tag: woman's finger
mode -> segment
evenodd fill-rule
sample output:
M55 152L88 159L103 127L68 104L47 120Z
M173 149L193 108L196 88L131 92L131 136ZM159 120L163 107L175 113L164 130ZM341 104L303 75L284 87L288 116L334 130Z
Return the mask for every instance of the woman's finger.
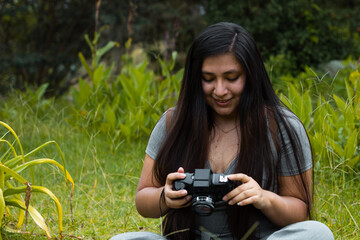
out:
M236 173L238 174L233 174L227 175L228 179L234 181L241 181L242 183L246 183L252 180L252 178L245 174L241 173Z

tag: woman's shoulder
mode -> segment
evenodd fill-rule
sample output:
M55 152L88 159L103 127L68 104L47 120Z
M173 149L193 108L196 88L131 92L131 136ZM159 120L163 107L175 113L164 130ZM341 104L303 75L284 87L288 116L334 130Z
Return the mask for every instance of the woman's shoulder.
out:
M167 130L169 125L172 120L169 116L171 116L172 117L174 109L170 108L163 113L155 125L151 133L146 150L146 152L151 158L155 159L159 150L159 147L163 142L167 133Z

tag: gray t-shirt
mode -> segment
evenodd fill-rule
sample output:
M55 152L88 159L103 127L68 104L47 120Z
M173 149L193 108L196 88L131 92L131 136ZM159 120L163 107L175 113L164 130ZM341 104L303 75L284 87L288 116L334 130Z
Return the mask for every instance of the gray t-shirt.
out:
M278 170L278 175L283 176L292 176L306 171L312 168L312 161L310 144L307 137L305 130L299 119L294 114L283 108L283 113L288 123L296 132L300 141L305 162L299 169L294 158L290 158L290 162L286 159L284 154L282 154ZM195 226L203 231L205 229L223 239L229 240L233 239L229 230L227 220L226 205L215 207L215 208L210 216L200 216L195 214ZM152 132L145 152L153 159L156 159L157 154L166 136L166 113L164 113L155 126ZM271 222L259 211L259 217L260 223L257 229L257 236L261 238L270 234L279 229L278 227ZM293 151L286 133L284 126L279 125L279 131L281 131L284 137L283 147L285 147L288 153ZM237 158L235 158L223 174L228 174L235 173ZM271 136L269 126L268 128L268 135L270 139L271 146L275 155L275 146ZM209 162L207 162L205 168L211 169ZM277 189L273 189L274 192L277 192ZM265 175L263 179L267 179ZM263 187L264 183L261 184Z

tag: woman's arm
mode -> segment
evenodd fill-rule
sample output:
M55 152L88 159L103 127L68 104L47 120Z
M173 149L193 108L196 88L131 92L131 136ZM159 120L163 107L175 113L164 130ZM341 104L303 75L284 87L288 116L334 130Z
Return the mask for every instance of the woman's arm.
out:
M258 209L262 211L267 218L275 224L281 227L297 222L306 220L308 217L308 207L305 193L301 188L301 176L297 175L285 177L279 177L279 194L262 189L256 181L247 175L239 173L240 174L234 174L227 176L231 180L240 181L243 183L224 197L224 201L229 201L229 205L238 204L240 208L242 206L252 204ZM311 169L305 172L304 172L307 183L311 184ZM310 189L311 189L311 186L306 186Z
M191 198L191 196L186 196L188 191L184 190L178 191L173 191L172 188L173 181L177 179L181 179L185 178L185 176L183 168L179 168L178 172L170 173L167 177L165 186L161 186L161 185L155 178L153 173L154 161L150 156L146 154L144 161L142 172L140 177L137 189L135 202L137 210L143 217L157 218L164 214L171 208L180 208L188 205L188 202ZM164 201L160 199L161 193L164 189ZM159 210L161 205L161 211Z

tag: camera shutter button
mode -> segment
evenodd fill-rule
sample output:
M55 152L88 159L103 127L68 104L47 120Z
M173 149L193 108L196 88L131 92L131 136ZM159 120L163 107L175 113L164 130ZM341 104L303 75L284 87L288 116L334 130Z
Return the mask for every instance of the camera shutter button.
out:
M183 182L179 182L177 180L174 184L174 189L177 190L181 190L185 188L185 184Z

